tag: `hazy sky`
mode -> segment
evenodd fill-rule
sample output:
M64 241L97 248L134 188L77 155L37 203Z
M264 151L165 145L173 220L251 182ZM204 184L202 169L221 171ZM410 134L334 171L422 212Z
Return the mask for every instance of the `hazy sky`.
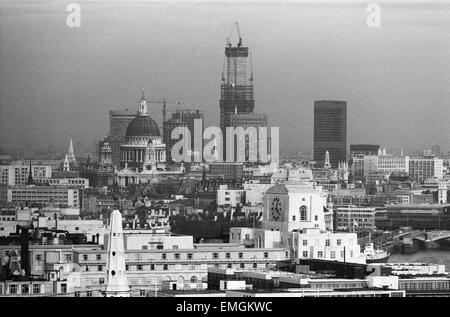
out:
M104 137L109 130L108 109L136 108L141 89L145 87L149 99L165 96L170 99L180 100L184 107L204 109L208 125L218 125L221 71L224 59L225 41L235 21L239 21L244 45L248 45L252 53L255 82L255 112L268 114L271 126L280 126L281 149L292 148L311 151L313 142L313 101L320 99L346 100L348 104L348 143L372 143L407 149L429 148L432 143L439 142L442 150L450 151L450 3L427 1L407 5L403 2L381 1L381 28L369 28L366 24L368 1L352 1L341 3L322 1L314 4L302 2L206 2L86 1L4 1L0 1L0 148L19 144L47 144L68 145L69 137L90 147L94 141ZM66 27L66 5L71 2L79 3L81 7L81 28ZM161 124L161 104L150 104L149 113Z

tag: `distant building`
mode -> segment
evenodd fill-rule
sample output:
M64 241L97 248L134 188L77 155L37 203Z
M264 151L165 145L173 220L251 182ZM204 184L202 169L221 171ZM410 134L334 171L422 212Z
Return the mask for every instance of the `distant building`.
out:
M15 187L7 189L7 202L17 205L25 206L32 203L39 204L46 204L51 203L58 204L62 204L77 208L80 206L79 195L79 191L77 188L68 186L28 186L24 187Z
M256 135L259 141L259 127L268 127L268 122L267 115L263 114L248 113L240 114L229 114L229 126L235 128L241 127L245 129L252 127L256 129ZM259 142L253 145L249 143L249 138L248 133L245 137L245 156L244 158L246 162L249 162L251 157L255 157L258 161L260 160L259 149ZM234 161L238 163L237 148L238 140L236 135L234 139ZM270 153L269 145L266 150L266 154ZM224 153L224 158L226 161L226 153Z
M24 186L26 183L28 178L30 166L19 164L21 165L4 165L0 166L0 185L13 186ZM32 176L34 179L39 178L52 178L52 167L49 165L32 165Z
M351 144L350 147L350 158L352 158L358 156L363 156L378 155L378 154L380 147L379 145L359 144Z
M76 187L80 189L85 189L89 187L89 180L86 178L81 178L77 177L71 178L44 178L38 177L34 179L34 180L36 184L39 184L53 186L71 186Z
M334 210L335 230L353 230L357 231L361 229L375 229L375 208L368 207L352 206L335 206Z
M242 39L239 34L239 40L236 46L232 46L231 42L228 40L225 49L225 55L226 61L225 68L222 73L221 93L220 102L220 127L223 133L223 139L224 149L223 153L226 153L226 127L231 127L230 115L235 114L244 114L253 113L255 103L254 96L253 74L252 70L247 71L247 66L249 55L249 48L242 45Z
M443 160L436 157L431 158L427 158L423 157L421 158L413 157L415 158L410 158L409 163L409 176L411 180L415 182L422 183L429 178L435 178L439 179L443 178Z
M343 162L346 161L347 140L347 103L344 101L332 101L323 100L314 102L314 161L322 163L325 156L325 152L328 151L330 155L330 162L333 168L338 166L339 162Z
M203 142L203 129L204 115L202 111L198 110L178 109L172 113L169 119L163 123L163 141L166 146L166 157L168 162L172 161L171 153L172 147L179 140L172 140L171 135L172 131L177 127L186 127L190 131L191 137L191 150L194 151L195 150L194 143L194 125L196 118L201 120L202 124L198 133L201 133L201 142ZM194 161L194 155L191 160Z
M109 113L110 125L110 129L108 139L111 149L112 161L115 166L119 165L120 157L120 147L125 141L125 137L127 128L129 124L137 115L137 110L130 110L111 110Z
M219 162L217 163L210 163L209 166L209 170L207 174L212 177L218 178L229 179L233 179L238 180L242 179L243 175L243 164L241 163L233 163Z

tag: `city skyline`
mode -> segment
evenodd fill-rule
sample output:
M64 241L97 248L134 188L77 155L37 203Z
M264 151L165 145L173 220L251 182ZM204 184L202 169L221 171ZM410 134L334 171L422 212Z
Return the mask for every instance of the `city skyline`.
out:
M440 40L446 31L444 18L449 6L439 2L433 3L425 15L413 7L394 6L383 2L383 26L374 30L365 25L366 11L360 2L345 6L339 11L330 3L313 8L303 3L286 3L282 5L263 3L234 4L180 3L135 3L125 8L117 2L101 10L99 4L81 1L84 22L79 29L73 30L64 25L65 4L49 1L26 7L20 1L16 4L0 2L3 19L1 59L1 117L1 147L10 147L20 144L42 145L46 142L65 146L71 137L86 147L106 136L108 129L108 112L112 110L133 109L141 87L145 87L150 98L165 97L180 100L183 107L205 111L206 126L219 125L220 79L226 38L235 21L239 21L244 42L252 53L257 113L267 113L270 126L280 126L281 150L311 151L313 147L313 101L322 99L345 100L348 105L348 144L365 143L412 151L439 143L443 152L450 148L446 132L445 118L450 118L446 86L450 83L446 50L450 43ZM39 46L32 38L34 25L40 32L52 28L55 32L39 40L45 45ZM303 23L310 23L309 36L305 36L301 28L292 33L287 29L298 24L298 17L307 19ZM149 104L149 113L162 126L162 105ZM166 28L151 27L150 16L160 18ZM403 37L396 46L388 32L393 31L397 42L400 34L408 34L408 30L417 35ZM243 13L253 9L260 13L246 20ZM12 122L21 122L35 132L28 133ZM173 23L185 10L192 15ZM111 14L117 15L120 8L125 10L111 24ZM351 48L361 39L361 49ZM121 28L120 34L112 34L113 28ZM283 53L285 61L272 56ZM217 20L212 18L228 7ZM14 30L14 40L6 30ZM286 126L292 127L294 134L285 130ZM424 55L432 47L434 54ZM99 46L91 43L100 38ZM120 48L127 43L131 49ZM319 22L311 23L311 16ZM271 27L269 21L279 23ZM24 65L18 72L16 65ZM129 58L138 58L134 64ZM260 24L265 17L269 22ZM258 32L258 25L265 32ZM414 50L408 50L414 42ZM56 124L63 119L64 125ZM93 22L92 13L97 13ZM427 38L429 31L434 35Z

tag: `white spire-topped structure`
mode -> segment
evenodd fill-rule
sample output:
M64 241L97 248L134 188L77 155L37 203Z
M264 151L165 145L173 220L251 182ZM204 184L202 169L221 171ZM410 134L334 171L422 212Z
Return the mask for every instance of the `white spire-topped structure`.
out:
M148 114L147 104L146 102L144 88L142 89L142 93L141 100L139 102L138 112L140 116L147 116Z
M69 149L67 155L68 159L70 163L75 163L76 161L75 155L74 153L73 142L71 137L70 142Z
M70 171L70 166L68 156L66 153L63 165L63 170L66 171Z
M108 243L107 256L107 266L106 291L105 293L106 297L130 297L130 288L129 288L126 276L124 247L122 227L122 217L119 210L114 210L111 214Z
M327 169L331 168L330 159L329 152L327 151L326 150L324 164L324 168Z

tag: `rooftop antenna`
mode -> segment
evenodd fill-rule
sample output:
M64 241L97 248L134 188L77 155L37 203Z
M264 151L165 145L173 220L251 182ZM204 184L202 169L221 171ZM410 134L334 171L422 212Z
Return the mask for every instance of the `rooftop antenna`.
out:
M252 59L252 55L250 51L249 55L250 61L250 69L251 73L249 74L251 74L249 80L251 82L253 82L254 78L253 77L253 68Z

